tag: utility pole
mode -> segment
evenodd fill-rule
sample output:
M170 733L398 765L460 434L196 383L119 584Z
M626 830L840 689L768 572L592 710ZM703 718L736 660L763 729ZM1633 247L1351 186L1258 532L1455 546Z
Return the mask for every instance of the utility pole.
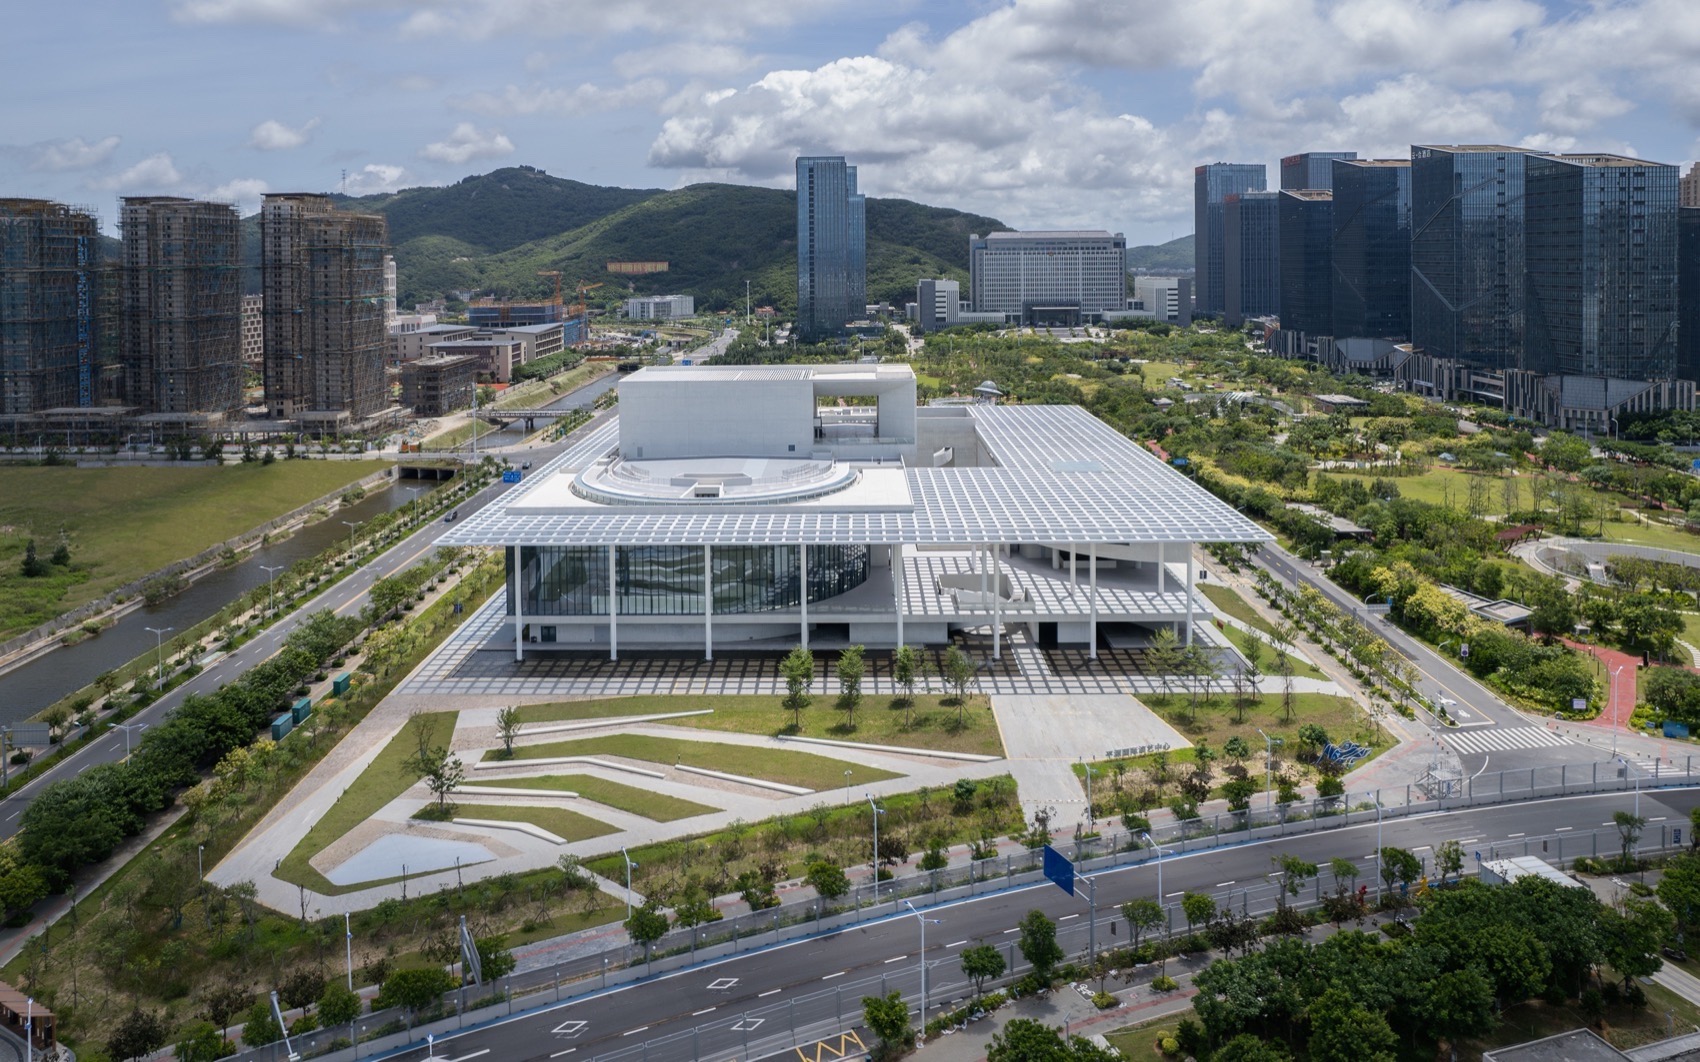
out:
M156 634L157 672L156 688L163 688L163 634L174 631L174 627L156 628L146 627L145 630Z

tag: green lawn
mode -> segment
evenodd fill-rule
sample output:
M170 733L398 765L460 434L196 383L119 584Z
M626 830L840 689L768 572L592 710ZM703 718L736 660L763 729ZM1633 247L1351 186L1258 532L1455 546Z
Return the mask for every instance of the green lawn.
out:
M310 865L309 860L345 834L368 819L418 781L418 775L406 765L417 746L411 722L392 739L358 778L308 831L278 867L275 877L331 895L369 887L374 883L337 887ZM434 727L436 744L446 744L454 732L458 712L437 712L414 717Z
M1607 542L1622 542L1692 553L1700 553L1700 535L1693 534L1676 527L1660 523L1645 524L1638 521L1621 523L1609 520L1604 523L1605 532L1604 537Z
M657 821L666 822L714 812L716 808L675 797L587 775L544 775L524 778L505 778L492 782L480 780L479 784L497 785L506 788L572 792L587 800Z
M540 827L570 843L618 832L615 827L568 809L552 807L458 803L454 817L465 819L482 819L526 823Z
M661 694L522 706L520 711L523 722L536 723L712 709L714 714L669 720L666 724L715 731L770 735L789 735L998 756L1004 755L999 732L985 697L969 697L967 707L960 714L953 698L936 695L916 695L913 711L906 714L901 698L865 698L854 715L855 727L850 728L848 714L838 708L836 695L817 696L811 706L801 712L801 729L792 727L792 713L782 710L778 696L689 696Z
M211 467L7 467L0 470L0 637L25 630L169 564L217 545L385 467L382 461L281 460L269 466L256 463ZM28 540L33 538L44 561L58 544L62 533L68 538L72 560L71 570L45 579L23 579L18 568Z
M1235 591L1224 585L1216 584L1206 584L1201 586L1202 591L1215 607L1225 614L1270 635L1274 634L1275 626L1257 612L1248 602ZM1291 661L1295 677L1301 677L1325 680L1329 677L1301 654L1277 654L1275 649L1265 644L1268 657L1284 656ZM1265 674L1277 679L1274 663L1266 663L1263 668ZM1232 632L1234 643L1240 646L1244 637L1243 632Z
M900 777L890 772L808 753L718 743L681 740L631 734L616 734L516 748L516 761L548 757L608 755L663 765L680 764L808 788L829 790L844 785L858 785ZM494 758L487 752L486 761Z

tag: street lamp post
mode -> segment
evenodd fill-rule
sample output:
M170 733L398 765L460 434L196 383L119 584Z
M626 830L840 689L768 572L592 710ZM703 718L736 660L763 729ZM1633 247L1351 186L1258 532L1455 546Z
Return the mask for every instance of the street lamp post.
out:
M1165 933L1165 938L1168 934L1168 918L1164 901L1162 878L1162 864L1165 853L1163 848L1155 842L1148 832L1142 831L1141 835L1150 847L1157 851L1158 856L1155 862L1157 873L1157 901L1160 907L1164 907Z
M1620 665L1611 671L1611 680L1608 686L1608 706L1612 713L1612 756L1617 757L1617 748L1619 724L1616 697L1617 676L1623 669L1625 665Z
M138 731L144 728L148 724L113 724L116 729L124 730L125 736L125 744L126 750L125 755L127 759L131 752L131 739L130 735L132 730Z
M157 688L163 688L163 634L174 631L174 627L156 628L146 627L145 630L156 634L157 674Z
M354 521L342 520L341 522L350 529L349 548L350 559L352 563L354 553L355 531L359 525L359 521Z
M1258 728L1254 728L1265 739L1266 745L1266 810L1273 811L1272 771L1272 753L1276 740Z
M204 870L204 844L197 846L197 866L198 876L204 881L205 877Z
M410 527L417 523L418 508L417 503L418 494L420 488L415 487L404 488L409 492L412 509L413 510L409 522Z
M880 864L878 848L878 821L884 810L877 805L872 797L867 797L872 814L873 848L873 896L876 906L879 901L878 891L880 870Z
M853 772L851 769L846 769L844 772L845 783L844 806L848 806L850 795L850 785Z
M347 980L348 989L353 990L352 967L352 937L351 922L349 913L345 911L345 945Z
M905 900L905 905L917 919L920 929L920 1013L921 1024L924 1030L926 1024L927 994L926 946L925 935L926 924L942 924L941 920L924 918L911 901Z
M626 874L626 909L627 921L631 919L632 897L632 870L639 865L630 860L626 847L622 846L620 850L625 864Z
M1382 898L1382 862L1383 858L1382 807L1378 791L1376 802L1377 824L1376 871L1376 894L1378 907Z
M268 574L268 611L275 611L275 573L286 566L280 565L274 566L260 565L261 569Z
M1088 829L1095 825L1095 817L1091 789L1091 783L1094 770L1092 764L1084 764L1087 802L1087 817Z

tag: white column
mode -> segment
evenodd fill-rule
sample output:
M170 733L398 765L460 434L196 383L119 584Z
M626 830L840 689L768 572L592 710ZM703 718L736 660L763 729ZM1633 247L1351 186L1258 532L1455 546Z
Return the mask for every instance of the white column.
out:
M896 642L899 647L904 644L904 614L905 600L902 543L896 543L891 546L891 559L895 600Z
M713 660L712 644L713 632L712 609L712 546L705 544L703 548L704 582L705 660Z
M1166 594L1166 544L1158 543L1158 595Z
M1195 565L1191 546L1189 542L1187 553L1187 584L1186 588L1187 604L1187 630L1184 644L1191 647L1193 640Z
M1089 548L1089 659L1097 659L1096 633L1097 629L1097 583L1096 544L1092 543Z
M1001 660L1001 597L999 553L1001 547L994 543L990 548L992 557L991 585L992 599L992 610L993 660Z
M514 568L512 576L512 598L514 615L515 657L516 662L523 662L523 556L522 547L516 543L514 550Z
M1072 597L1077 586L1077 570L1076 559L1077 551L1076 544L1070 542L1069 547L1070 556L1069 561L1069 573L1070 583L1069 593Z
M617 643L617 578L616 547L611 544L608 548L608 609L610 644L610 660L618 660Z
M799 544L799 564L801 627L800 645L807 650L809 643L808 596L807 563L807 544Z

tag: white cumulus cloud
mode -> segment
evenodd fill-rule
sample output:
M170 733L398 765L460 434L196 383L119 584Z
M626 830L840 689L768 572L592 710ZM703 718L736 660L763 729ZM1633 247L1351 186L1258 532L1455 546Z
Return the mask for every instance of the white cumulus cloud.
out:
M182 184L184 179L169 153L161 152L145 158L117 174L94 183L96 187L115 190L125 193L148 193L173 189Z
M493 116L507 116L546 113L568 115L610 110L655 103L666 94L666 83L656 78L646 78L622 86L607 88L585 83L571 89L534 86L524 88L511 84L499 93L479 92L450 99L449 104L457 109ZM463 124L456 132L472 128Z
M473 159L503 157L513 153L516 149L510 139L499 130L480 130L472 123L464 122L457 124L452 132L444 140L431 143L421 150L420 155L429 160L452 164L461 164Z
M298 148L309 142L312 131L320 125L320 118L314 117L298 127L290 127L274 119L269 119L258 124L252 130L249 145L261 151L274 151Z
M267 181L257 178L235 178L211 190L207 197L214 201L234 203L244 215L256 212L260 204L261 198L270 188Z
M394 192L405 186L415 183L403 167L391 164L367 164L360 169L347 173L346 190L349 195L356 196Z
M120 144L120 137L112 135L90 143L79 137L41 142L27 149L30 156L30 168L35 170L64 171L93 168L107 161Z

